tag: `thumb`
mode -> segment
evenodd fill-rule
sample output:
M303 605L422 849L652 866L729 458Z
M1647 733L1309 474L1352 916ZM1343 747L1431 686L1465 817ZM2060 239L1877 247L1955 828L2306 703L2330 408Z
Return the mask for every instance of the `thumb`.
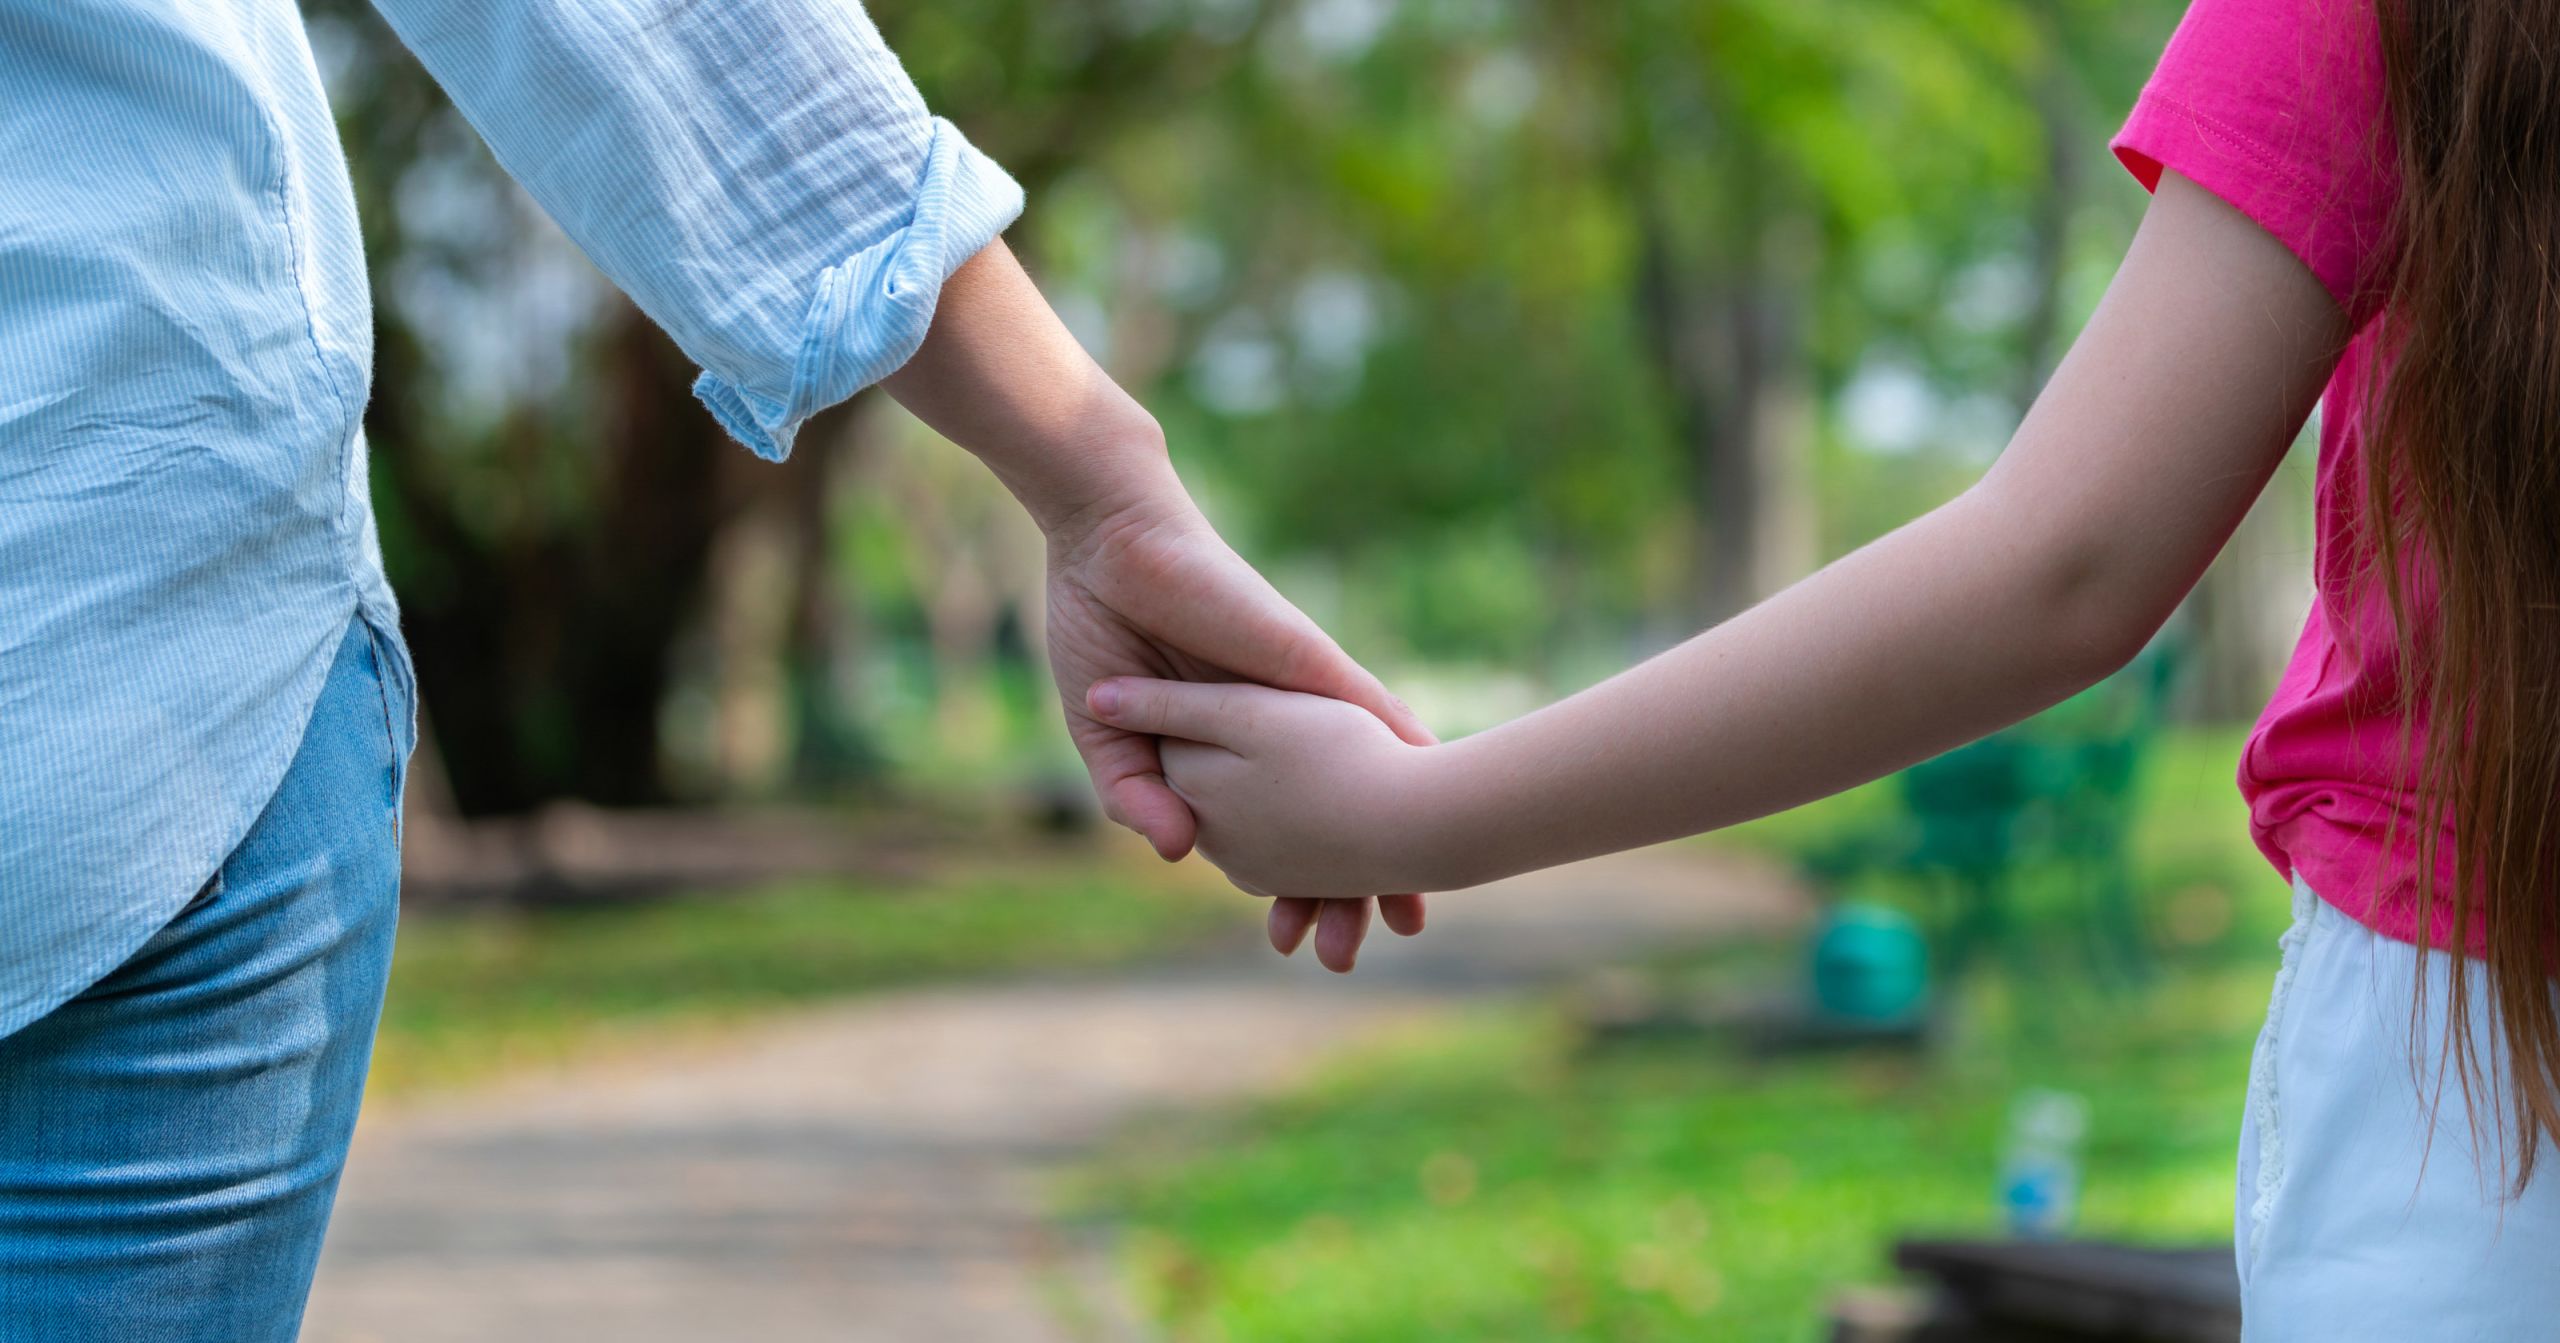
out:
M1436 744L1437 738L1405 701L1389 692L1375 677L1354 665L1356 685L1348 692L1336 696L1367 710L1383 722L1401 739L1409 744L1426 746Z
M1380 680L1347 653L1328 635L1298 615L1295 622L1303 627L1288 647L1280 673L1248 676L1272 685L1353 703L1381 720L1401 739L1412 745L1435 745L1437 738L1404 701L1388 691Z
M1319 627L1204 527L1196 550L1187 556L1183 582L1141 581L1115 575L1103 598L1158 643L1249 682L1346 701L1371 712L1410 744L1431 744L1435 739L1411 711Z
M1124 731L1223 746L1235 744L1244 725L1241 700L1250 693L1272 693L1262 688L1226 683L1196 683L1125 677L1102 679L1087 690L1087 708L1097 720Z

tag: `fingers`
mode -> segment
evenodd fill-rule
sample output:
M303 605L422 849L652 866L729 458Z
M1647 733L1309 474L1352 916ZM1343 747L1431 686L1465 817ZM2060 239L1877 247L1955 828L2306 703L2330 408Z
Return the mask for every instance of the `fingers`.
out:
M1427 745L1436 740L1410 710L1235 553L1211 535L1207 552L1186 555L1183 582L1173 583L1156 574L1151 582L1134 579L1113 582L1107 599L1161 643L1228 671L1242 680L1344 700L1370 711L1410 744Z
M1310 627L1291 659L1294 675L1288 680L1268 683L1353 703L1376 716L1408 744L1433 745L1438 740L1404 701L1387 691L1383 684L1322 632Z
M1119 822L1140 833L1166 862L1177 861L1189 853L1196 839L1196 821L1190 809L1159 775L1132 775L1121 778L1108 787L1106 808Z
M1340 910L1332 915L1334 942L1319 941L1318 957L1330 968L1347 973L1365 936L1368 924L1364 900L1324 900L1296 897L1275 899L1266 921L1266 931L1273 948L1283 956L1293 955L1312 931L1317 931L1327 911ZM1419 895L1378 896L1375 905L1390 929L1405 937L1421 933L1424 925L1424 898Z
M1225 746L1235 744L1249 731L1257 699L1275 693L1261 686L1226 683L1195 683L1116 676L1096 683L1087 692L1087 709L1100 721L1124 731Z
M1273 685L1317 694L1358 705L1386 724L1401 739L1412 745L1433 745L1438 740L1404 701L1387 691L1382 682L1353 659L1325 633L1291 609L1303 627L1290 642L1281 679L1264 676L1252 677Z
M1324 902L1299 897L1285 897L1274 900L1266 921L1266 932L1272 947L1283 957L1294 955L1316 925L1319 909Z
M1403 700L1388 692L1378 680L1337 648L1333 651L1350 669L1360 683L1332 696L1360 706L1380 719L1404 741L1413 745L1434 745L1438 739Z
M1340 974L1350 973L1354 968L1360 946L1366 936L1376 903L1370 898L1324 900L1317 916L1315 939L1318 961L1328 969Z
M1110 820L1141 833L1167 862L1188 854L1196 839L1197 822L1187 804L1164 781L1157 739L1124 732L1093 722L1070 722L1070 732L1087 765L1095 792Z

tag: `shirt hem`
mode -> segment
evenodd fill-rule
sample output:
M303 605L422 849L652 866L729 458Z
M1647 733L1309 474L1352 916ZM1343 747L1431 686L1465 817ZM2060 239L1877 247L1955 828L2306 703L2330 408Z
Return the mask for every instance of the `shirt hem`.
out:
M2308 887L2322 902L2350 920L2389 941L2436 950L2454 950L2454 930L2448 926L2437 928L2435 935L2422 939L2413 897L2400 882L2377 888L2375 873L2384 863L2379 852L2348 855L2322 853L2323 846L2297 842L2288 847L2281 831L2259 831L2260 844L2275 867L2291 881ZM2459 938L2463 953L2476 959L2486 957L2486 923L2477 913ZM2305 824L2325 825L2316 818L2305 817L2290 823L2283 830L2295 830Z
M12 1002L0 1003L0 1040L36 1023L84 993L129 960L190 905L220 873L272 803L295 759L299 756L326 684L334 653L352 622L365 618L361 602L351 597L334 635L310 661L302 674L306 684L297 690L296 730L278 736L283 744L280 757L259 762L259 787L249 792L256 802L243 808L234 824L224 827L214 855L185 865L192 878L180 890L140 906L117 937L93 941L84 937L80 944L103 949L50 987Z

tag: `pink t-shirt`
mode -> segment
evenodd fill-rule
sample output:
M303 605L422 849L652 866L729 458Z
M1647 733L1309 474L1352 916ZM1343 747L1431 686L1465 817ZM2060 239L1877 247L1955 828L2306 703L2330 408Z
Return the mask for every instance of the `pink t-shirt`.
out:
M2324 395L2316 481L2316 596L2289 665L2244 750L2239 777L2257 844L2280 871L2298 875L2327 901L2386 936L2416 942L2411 771L2393 704L2403 682L2390 611L2381 593L2355 581L2364 554L2355 538L2364 504L2361 396L2376 356L2377 315L2391 260L2386 234L2397 187L2372 0L2195 0L2112 148L2147 188L2170 168L2233 204L2295 252L2359 328ZM2432 943L2450 944L2450 914L2439 905ZM2402 821L2396 853L2384 851L2394 820ZM2476 953L2481 930L2476 923L2465 940Z

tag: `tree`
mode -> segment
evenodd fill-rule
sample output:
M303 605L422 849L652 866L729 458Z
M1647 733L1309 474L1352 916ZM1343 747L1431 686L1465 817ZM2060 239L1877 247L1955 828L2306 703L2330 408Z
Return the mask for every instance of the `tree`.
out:
M2131 198L2091 196L2079 145L2131 92L2174 8L2017 0L1641 0L1587 7L1500 0L876 0L872 10L933 104L1023 179L1034 204L1011 239L1111 367L1158 408L1213 516L1354 643L1571 671L1575 650L1645 644L1731 611L1972 471L2023 393L2038 382ZM668 697L689 679L719 686L735 721L782 723L800 783L824 785L866 758L835 688L848 650L911 634L948 664L1037 656L1036 554L992 543L971 523L965 474L921 478L857 412L810 432L787 469L750 462L689 400L685 361L538 219L395 41L356 0L313 0L378 275L381 340L370 432L387 547L458 796L468 810L514 809L566 794L624 803L664 798ZM1901 458L1872 453L1847 396L1889 364L1929 389ZM845 475L858 467L874 489L927 489L931 507L856 510L888 543L834 544ZM790 592L752 620L722 587L779 571ZM890 575L852 573L853 553L898 558Z

